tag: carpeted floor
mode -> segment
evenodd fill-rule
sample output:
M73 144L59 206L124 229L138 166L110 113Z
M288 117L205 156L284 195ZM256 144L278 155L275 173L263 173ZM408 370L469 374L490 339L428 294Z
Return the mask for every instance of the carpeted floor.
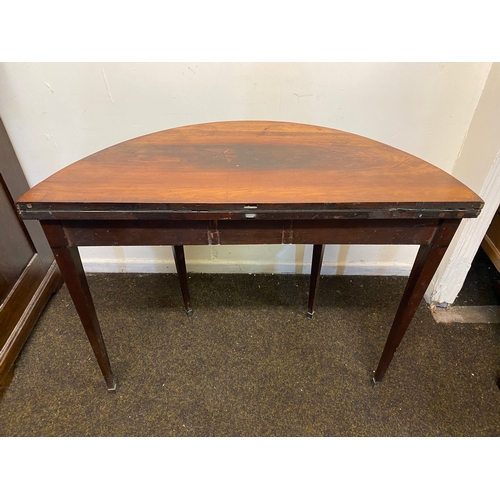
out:
M176 275L120 275L94 275L88 277L118 386L116 394L108 393L65 286L53 296L18 360L13 381L0 402L0 436L500 436L500 392L494 383L500 369L500 325L474 324L436 324L425 304L421 305L380 387L371 388L370 375L376 366L406 280L398 277L322 277L314 320L306 319L308 276L285 275L189 275L194 314L190 319L184 313ZM481 255L456 304L473 305L499 302L491 287L486 291L491 268Z

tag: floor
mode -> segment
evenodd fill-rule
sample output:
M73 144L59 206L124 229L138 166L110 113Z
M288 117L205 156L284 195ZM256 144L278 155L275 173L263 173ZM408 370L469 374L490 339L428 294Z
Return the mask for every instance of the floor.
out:
M406 279L399 277L322 276L314 319L306 319L308 277L295 275L189 275L194 315L189 318L184 314L176 275L155 275L107 274L88 277L118 385L115 395L108 393L65 286L53 296L17 362L14 378L0 403L0 436L500 436L500 392L495 383L500 370L500 324L436 324L423 301L381 385L374 389L370 383ZM499 275L480 250L456 305L500 304L491 282Z

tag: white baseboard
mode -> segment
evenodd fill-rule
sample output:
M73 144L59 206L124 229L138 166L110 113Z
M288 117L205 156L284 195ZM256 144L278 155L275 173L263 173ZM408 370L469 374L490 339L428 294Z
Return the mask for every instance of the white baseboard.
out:
M187 271L193 273L236 273L247 274L251 273L260 274L292 274L296 273L305 274L310 274L310 265L298 266L295 262L285 263L254 261L239 261L214 260L210 261L187 261ZM85 271L89 273L176 273L174 261L167 260L135 259L130 258L121 260L115 259L97 259L82 259ZM335 262L324 262L322 268L322 275L356 275L379 276L408 276L411 269L411 264L405 263L383 262L364 262L349 262L342 264Z

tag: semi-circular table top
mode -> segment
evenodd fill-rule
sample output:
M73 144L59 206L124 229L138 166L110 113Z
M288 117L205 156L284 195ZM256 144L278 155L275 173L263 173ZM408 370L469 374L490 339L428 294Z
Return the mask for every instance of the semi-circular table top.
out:
M60 170L31 189L18 200L19 211L28 218L31 209L39 213L53 208L97 204L101 207L131 206L182 207L204 207L245 204L292 207L310 205L316 207L393 206L405 209L432 207L463 209L465 215L480 210L483 202L475 193L445 171L417 157L387 145L358 135L324 127L303 124L267 121L227 121L186 126L149 134L114 145L80 160Z

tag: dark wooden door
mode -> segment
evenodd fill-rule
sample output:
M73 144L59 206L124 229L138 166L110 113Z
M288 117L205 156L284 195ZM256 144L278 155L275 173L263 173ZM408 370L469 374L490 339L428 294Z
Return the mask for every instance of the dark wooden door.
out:
M0 118L0 398L7 387L13 375L14 363L48 299L61 283L60 275L51 250L37 221L22 221L15 212L14 200L27 191L29 187L3 123Z

